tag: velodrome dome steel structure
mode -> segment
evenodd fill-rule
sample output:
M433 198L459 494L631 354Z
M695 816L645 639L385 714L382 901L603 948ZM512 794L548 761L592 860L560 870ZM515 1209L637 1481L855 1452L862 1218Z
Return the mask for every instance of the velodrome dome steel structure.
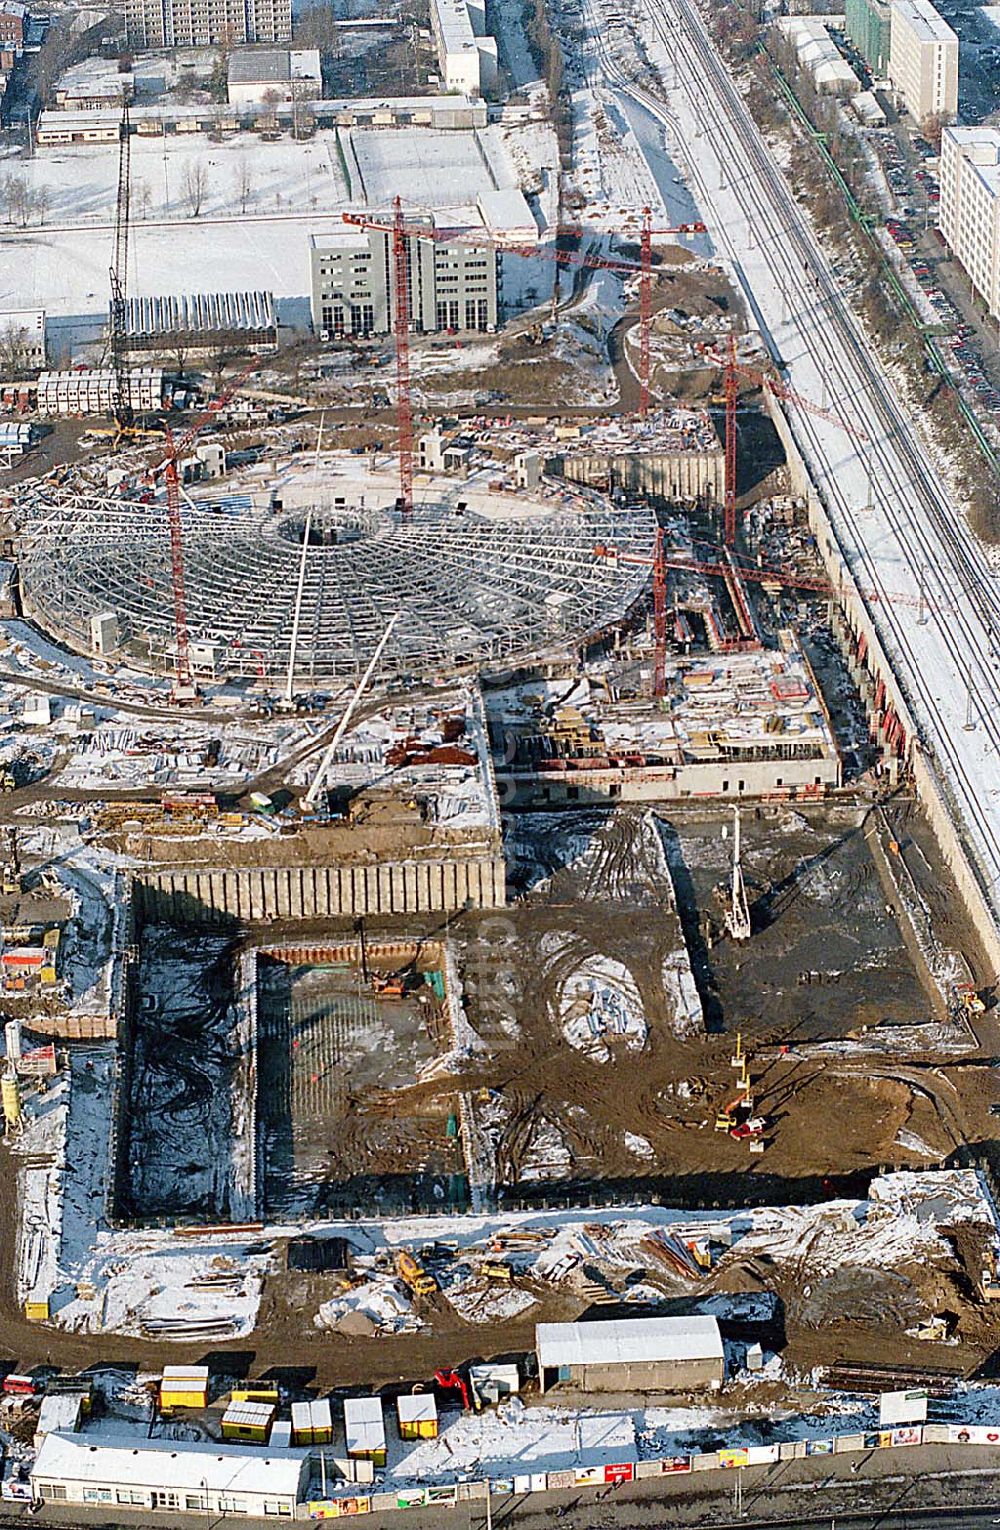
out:
M310 524L294 677L299 686L350 678L363 669L393 615L398 618L381 662L385 673L422 679L493 661L513 661L574 645L618 622L650 583L649 566L595 555L598 543L651 561L656 537L655 515L647 509L620 509L594 494L502 495L495 505L463 485L417 506L405 521L394 507L364 508L364 497L316 495L314 504L279 510L248 494L211 492L186 501L182 514L187 617L194 669L214 663L215 673L282 681L287 670L307 514ZM171 669L175 627L168 524L163 495L148 504L48 479L37 481L16 506L24 612L72 648L90 650L92 616L110 610L119 620L123 653L142 667Z

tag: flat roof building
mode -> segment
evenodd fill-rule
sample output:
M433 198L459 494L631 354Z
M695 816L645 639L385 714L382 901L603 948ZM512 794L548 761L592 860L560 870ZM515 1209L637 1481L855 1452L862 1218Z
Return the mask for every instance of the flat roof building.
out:
M430 0L430 19L437 50L442 79L446 89L478 95L495 87L498 75L498 54L496 40L486 32L485 7L481 0Z
M940 161L940 199L938 224L943 237L993 317L1000 319L1000 129L993 127L947 127L942 134Z
M396 280L389 233L346 226L343 230L310 236L312 318L317 334L328 339L390 333L394 328ZM450 243L430 237L436 225L432 215L412 216L406 221L427 226L428 238L408 237L408 290L410 325L416 332L455 331L490 331L498 325L500 300L497 252L488 245L479 247L458 242ZM380 215L390 224L391 213Z
M98 1444L85 1435L52 1432L43 1441L30 1474L34 1496L47 1503L84 1504L92 1507L127 1506L131 1508L253 1516L294 1516L310 1471L308 1456L300 1452L131 1436L103 1437Z
M724 1353L718 1322L713 1316L639 1318L609 1321L544 1324L536 1325L536 1348L541 1392L560 1382L588 1392L683 1391L707 1388L718 1389L724 1378Z
M189 47L287 41L291 36L291 0L181 0L125 0L126 39L131 48L160 48Z
M818 91L848 98L861 90L861 83L833 40L828 29L830 24L842 21L842 17L822 16L790 16L779 18L777 25L796 52L799 64L809 72Z
M889 77L909 115L920 125L936 117L948 122L954 119L958 105L959 38L928 0L893 0L890 31Z
M322 95L322 75L319 49L252 49L236 51L230 56L227 74L228 103L237 105L244 104L290 102L294 99L309 100Z

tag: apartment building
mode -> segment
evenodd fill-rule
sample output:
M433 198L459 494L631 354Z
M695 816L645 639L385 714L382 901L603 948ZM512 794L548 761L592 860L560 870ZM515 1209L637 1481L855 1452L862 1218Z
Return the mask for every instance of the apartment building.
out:
M0 4L0 41L20 47L24 44L26 29L29 17L27 7L18 0L3 0Z
M395 282L390 236L377 231L347 229L310 236L312 318L316 332L329 338L390 333L394 326ZM496 250L412 236L407 239L407 268L410 326L413 331L467 330L486 331L497 327L499 308L499 259ZM434 228L432 216L412 216L406 221Z
M891 7L889 0L845 0L845 26L846 34L865 60L876 78L883 79L887 77L890 51Z
M937 12L929 0L895 0L892 9L890 29L889 77L908 114L921 126L936 116L951 122L957 113L958 96L959 41L956 34Z
M939 228L952 253L963 267L975 289L986 303L991 315L1000 320L1000 128L980 127L947 127L942 134L940 162L941 195L938 218Z
M291 36L291 0L125 0L125 14L128 43L133 48L162 48L288 41Z

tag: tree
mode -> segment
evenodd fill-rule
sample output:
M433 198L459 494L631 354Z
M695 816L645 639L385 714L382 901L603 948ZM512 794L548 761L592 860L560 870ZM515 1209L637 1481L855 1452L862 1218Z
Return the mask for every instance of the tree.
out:
M40 224L44 223L50 207L50 195L48 187L41 185L32 194L32 210Z
M29 369L28 333L26 329L11 322L0 331L0 374L7 378L16 378Z
M152 196L150 184L145 178L137 177L132 179L130 194L131 204L139 214L140 218L145 219L149 216L152 202Z
M252 165L247 153L241 153L238 159L234 173L234 179L237 197L240 203L241 214L246 214L248 204L254 199L254 183Z
M31 189L23 176L8 175L0 186L2 193L7 223L16 223L23 228L27 226L31 215L33 203Z
M340 50L341 39L336 7L327 0L311 6L296 19L294 31L297 46L317 48L326 57L336 57Z
M207 166L200 160L188 160L185 164L182 181L183 194L193 218L198 218L205 200L208 182Z

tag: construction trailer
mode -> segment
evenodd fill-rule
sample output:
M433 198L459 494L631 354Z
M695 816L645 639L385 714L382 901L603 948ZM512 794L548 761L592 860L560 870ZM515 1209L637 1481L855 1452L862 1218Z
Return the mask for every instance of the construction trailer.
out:
M221 1432L223 1440L267 1444L273 1424L276 1410L273 1404L231 1401L221 1419Z
M162 1412L176 1408L206 1408L208 1399L209 1371L207 1366L179 1366L164 1366L159 1391L159 1405Z
M438 1413L436 1399L431 1392L401 1395L396 1402L399 1435L402 1440L432 1439L438 1436Z
M105 416L115 413L118 403L118 383L114 370L108 369L43 372L38 381L38 412L44 416L59 417L98 415ZM152 413L163 408L164 394L163 372L160 367L131 368L128 373L129 401L134 413Z
M328 1399L322 1398L293 1404L291 1409L292 1443L295 1447L331 1444L333 1439L333 1428L331 1406Z
M718 1321L712 1316L638 1318L621 1320L536 1325L536 1348L540 1389L544 1393L556 1384L568 1384L581 1392L660 1392L718 1390L724 1379L724 1352Z
M346 1453L349 1459L371 1461L376 1468L386 1466L387 1452L384 1419L381 1399L376 1398L348 1398L344 1402Z
M102 1436L96 1445L92 1436L52 1432L44 1439L30 1475L35 1500L101 1507L117 1505L169 1511L164 1523L178 1523L178 1515L193 1511L218 1515L293 1518L303 1497L310 1469L308 1454L269 1447L266 1454L253 1447L164 1439L145 1439L136 1435Z

